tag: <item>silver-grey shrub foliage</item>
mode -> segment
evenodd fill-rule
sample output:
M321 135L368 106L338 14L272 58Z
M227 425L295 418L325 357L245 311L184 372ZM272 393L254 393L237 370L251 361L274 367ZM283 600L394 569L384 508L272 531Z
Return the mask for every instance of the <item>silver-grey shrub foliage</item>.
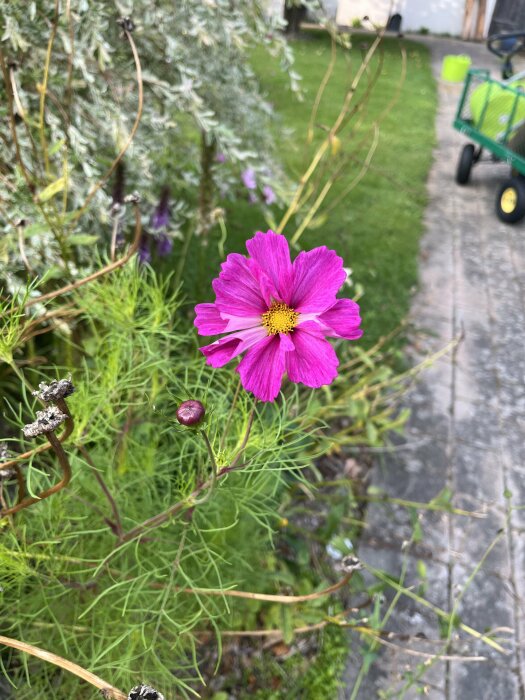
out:
M128 2L90 0L0 0L0 46L3 56L3 77L0 87L0 119L2 198L0 202L0 230L4 233L0 247L0 276L12 291L26 274L24 256L35 274L64 274L64 257L69 257L67 271L70 277L86 271L93 265L92 243L110 236L111 182L97 192L85 214L78 221L73 213L82 205L91 187L103 176L129 135L137 113L138 89L132 51L117 20L130 16L134 26L133 34L143 71L144 107L139 130L125 157L126 191L137 189L151 208L165 183L172 189L172 233L193 215L200 175L200 144L211 144L225 159L216 178L224 195L239 181L239 172L248 165L257 171L260 183L279 181L280 173L268 127L273 110L262 94L249 63L249 47L264 43L270 51L281 55L283 68L289 72L292 88L297 88L297 77L291 69L292 56L279 31L280 19L265 16L263 0L236 3L229 0L137 0ZM13 106L20 152L34 187L29 187L17 159L11 129L5 80L14 81L16 93ZM67 188L35 207L37 194L65 175ZM49 40L55 26L45 97L44 129L39 125L42 90ZM15 225L22 219L25 225L22 233ZM49 154L46 168L44 150Z

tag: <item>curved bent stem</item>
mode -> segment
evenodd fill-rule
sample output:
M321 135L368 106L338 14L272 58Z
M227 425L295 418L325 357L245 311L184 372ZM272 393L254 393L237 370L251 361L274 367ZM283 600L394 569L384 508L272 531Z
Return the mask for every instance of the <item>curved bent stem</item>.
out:
M127 700L127 695L118 689L105 682L104 680L80 666L64 658L40 648L11 638L0 635L0 644L13 648L36 657L46 662L51 663L77 676L99 689L107 700Z
M33 504L48 498L66 487L70 482L72 474L68 458L60 442L53 432L48 433L49 443L57 456L63 473L62 479L51 487L45 490L37 496L27 496L14 506L6 510L0 511L0 516L12 515L19 511L28 507Z
M26 308L35 304L45 302L51 299L74 290L90 282L123 266L132 256L138 248L140 241L142 229L140 213L138 206L134 204L135 222L135 232L133 242L124 256L86 277L52 292L50 292L39 297L35 297L28 300L25 304Z
M109 179L126 153L132 142L138 129L142 114L143 108L143 85L142 70L140 60L136 46L131 34L127 29L123 29L131 48L136 68L136 78L138 89L138 101L137 112L134 123L129 134L128 138L106 173L95 185L88 194L82 206L76 212L74 216L71 220L72 222L78 219L84 212L90 203L96 193Z

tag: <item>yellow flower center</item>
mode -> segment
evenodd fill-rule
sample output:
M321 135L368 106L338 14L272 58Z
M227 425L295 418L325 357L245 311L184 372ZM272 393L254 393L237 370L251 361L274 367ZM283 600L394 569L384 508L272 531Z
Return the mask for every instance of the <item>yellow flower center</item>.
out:
M289 333L296 327L299 317L299 313L290 308L284 303L278 302L274 302L268 311L262 315L262 325L266 328L269 335L280 333Z

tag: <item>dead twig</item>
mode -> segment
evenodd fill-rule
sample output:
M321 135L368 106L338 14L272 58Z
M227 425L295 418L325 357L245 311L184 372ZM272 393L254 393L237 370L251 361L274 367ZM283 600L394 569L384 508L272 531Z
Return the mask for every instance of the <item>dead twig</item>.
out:
M134 203L135 225L135 231L133 241L127 252L120 258L88 276L46 294L28 300L25 304L26 308L39 303L43 303L55 297L60 296L76 289L90 282L123 266L131 258L138 248L140 241L142 229L140 213L137 203Z
M94 674L80 666L68 660L53 653L36 646L31 645L21 641L0 635L0 644L13 648L38 658L46 662L51 663L80 678L89 683L101 691L102 695L108 700L127 700L128 695L121 691Z

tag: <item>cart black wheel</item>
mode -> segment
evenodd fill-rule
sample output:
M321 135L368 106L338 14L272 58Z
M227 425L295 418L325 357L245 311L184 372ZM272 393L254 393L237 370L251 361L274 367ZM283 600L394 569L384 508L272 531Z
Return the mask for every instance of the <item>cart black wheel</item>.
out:
M525 178L518 176L505 181L501 186L498 192L496 200L496 213L499 219L506 223L515 223L521 220L525 215Z
M462 185L466 184L469 180L472 167L475 161L477 160L475 154L475 148L473 144L467 144L463 147L458 164L456 174L456 182Z

